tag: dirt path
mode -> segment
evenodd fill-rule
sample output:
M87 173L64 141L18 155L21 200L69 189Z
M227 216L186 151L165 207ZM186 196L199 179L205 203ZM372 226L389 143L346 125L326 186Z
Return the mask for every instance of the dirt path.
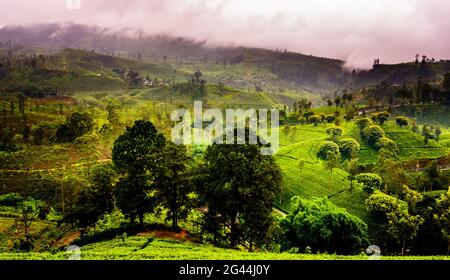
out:
M63 247L67 247L73 243L76 239L80 237L81 233L78 231L62 238L56 242L56 246L60 248Z

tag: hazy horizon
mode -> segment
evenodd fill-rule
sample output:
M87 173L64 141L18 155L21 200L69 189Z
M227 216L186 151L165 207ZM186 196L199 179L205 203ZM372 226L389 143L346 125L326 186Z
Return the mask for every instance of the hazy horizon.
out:
M42 0L38 1L24 0L7 1L1 0L0 5L0 27L7 25L30 25L40 23L72 22L78 24L94 25L117 30L128 28L140 30L150 35L164 34L208 41L211 45L230 45L276 49L280 49L345 60L350 67L366 68L371 66L374 58L380 58L382 63L394 63L412 61L416 53L423 54L438 59L450 57L450 40L446 33L450 28L450 18L446 13L450 8L450 1L440 0L423 1L417 0L400 0L396 1L376 0L344 0L340 1L326 0L318 1L302 0L296 1L240 0L130 0L126 2L118 0L81 0L81 10L68 10L66 0Z

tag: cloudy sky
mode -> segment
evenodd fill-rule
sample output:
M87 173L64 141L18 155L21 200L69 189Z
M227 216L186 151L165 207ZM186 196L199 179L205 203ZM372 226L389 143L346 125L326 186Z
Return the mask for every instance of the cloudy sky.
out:
M150 34L162 33L207 40L212 44L227 44L284 49L322 56L345 59L351 67L366 67L371 65L374 57L379 57L382 63L392 63L412 60L416 52L437 58L450 58L450 0L245 0L0 0L0 27L4 25L24 25L49 22L71 22L97 25L119 30L125 28L140 29ZM66 1L81 1L81 10L68 9Z

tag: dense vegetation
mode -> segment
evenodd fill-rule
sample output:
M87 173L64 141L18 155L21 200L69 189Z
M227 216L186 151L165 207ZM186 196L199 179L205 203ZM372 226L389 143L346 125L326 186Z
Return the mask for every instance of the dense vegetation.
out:
M337 92L320 95L296 89L283 81L295 74L283 72L277 63L272 70L285 78L272 79L266 69L258 69L251 78L247 74L256 68L245 59L253 53L243 49L243 56L229 61L230 70L221 64L208 67L201 71L179 62L164 61L158 64L124 58L112 53L106 54L69 49L53 55L25 54L21 48L13 55L5 55L0 66L0 196L0 258L28 258L61 259L66 257L60 250L73 243L82 246L86 259L166 259L183 258L208 259L301 259L305 258L340 259L335 254L353 255L361 259L368 244L378 244L384 255L446 255L450 247L449 231L450 135L447 119L434 117L430 112L438 109L441 115L449 116L448 100L450 75L435 80L423 79L400 85L386 82L365 86L371 78ZM274 156L264 156L259 153L260 145L176 145L170 142L170 112L177 108L190 108L195 100L202 100L206 108L280 108L281 125L279 129L281 149ZM282 65L299 57L286 52L277 54ZM415 67L441 67L425 60Z

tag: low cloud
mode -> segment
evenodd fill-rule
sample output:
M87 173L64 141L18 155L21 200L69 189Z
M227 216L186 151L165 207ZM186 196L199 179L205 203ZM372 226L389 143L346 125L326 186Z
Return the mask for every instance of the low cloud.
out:
M447 33L450 28L450 18L448 14L450 7L450 0L398 0L394 1L382 0L295 0L146 0L81 0L81 10L68 10L66 0L15 0L0 2L0 25L27 25L37 23L60 22L70 22L94 25L120 30L127 28L140 30L148 34L166 34L204 40L214 45L230 44L257 47L286 49L303 53L336 58L346 60L348 67L364 68L370 66L375 58L380 58L382 63L393 63L413 60L415 53L425 54L438 59L450 57L450 38Z

